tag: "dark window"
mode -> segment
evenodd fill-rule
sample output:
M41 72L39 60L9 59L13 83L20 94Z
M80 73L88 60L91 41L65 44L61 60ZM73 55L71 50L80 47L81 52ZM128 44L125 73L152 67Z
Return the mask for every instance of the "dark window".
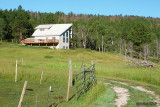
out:
M66 32L66 43L68 43L68 32Z
M63 33L63 43L65 43L65 33Z

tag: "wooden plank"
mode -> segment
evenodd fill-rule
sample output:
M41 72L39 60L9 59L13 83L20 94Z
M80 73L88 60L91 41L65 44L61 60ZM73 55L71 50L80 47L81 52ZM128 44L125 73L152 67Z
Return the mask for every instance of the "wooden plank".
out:
M43 68L42 71L40 80L40 84L42 84L43 72Z
M70 81L70 87L72 87L72 61L70 57L69 60L69 69Z
M20 100L18 106L19 107L21 107L21 103L22 103L25 92L27 85L27 81L25 81L23 89L21 95Z
M95 62L91 61L92 69L92 84L95 85L95 81L94 72L94 63Z
M68 83L67 94L66 101L68 101L69 97L70 85L70 76L69 74Z
M83 77L83 89L84 87L83 93L85 90L85 78L86 80L85 71L85 64L83 67L84 72L83 75L84 79Z

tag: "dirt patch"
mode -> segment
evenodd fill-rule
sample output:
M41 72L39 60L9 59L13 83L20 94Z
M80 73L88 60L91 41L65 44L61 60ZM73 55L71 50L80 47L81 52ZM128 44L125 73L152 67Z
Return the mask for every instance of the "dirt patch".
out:
M128 83L115 81L111 80L111 82L120 83L118 84L127 85L128 87Z
M61 96L57 96L59 97L54 97L54 99L63 99L63 97Z
M126 105L128 100L129 100L129 95L130 97L129 90L128 89L115 86L111 88L113 88L113 89L116 93L117 98L115 100L115 105L118 107L120 107Z
M104 83L104 85L109 86L107 85L111 85L111 83Z

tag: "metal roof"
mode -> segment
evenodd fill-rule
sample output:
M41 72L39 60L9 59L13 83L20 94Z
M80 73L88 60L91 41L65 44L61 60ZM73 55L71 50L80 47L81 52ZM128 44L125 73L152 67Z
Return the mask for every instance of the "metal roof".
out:
M36 29L47 29L51 28L53 24L49 24L51 25L40 25L35 28Z
M31 35L34 36L59 36L72 26L72 24L48 24L46 25L40 25L35 28L37 30ZM42 29L44 30L39 30Z

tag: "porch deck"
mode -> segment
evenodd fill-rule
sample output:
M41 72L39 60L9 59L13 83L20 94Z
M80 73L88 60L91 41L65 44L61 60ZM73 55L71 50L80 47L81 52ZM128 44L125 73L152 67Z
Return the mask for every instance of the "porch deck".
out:
M55 39L40 39L28 38L28 39L23 40L22 39L21 44L31 45L29 44L58 44L59 42L59 40Z

